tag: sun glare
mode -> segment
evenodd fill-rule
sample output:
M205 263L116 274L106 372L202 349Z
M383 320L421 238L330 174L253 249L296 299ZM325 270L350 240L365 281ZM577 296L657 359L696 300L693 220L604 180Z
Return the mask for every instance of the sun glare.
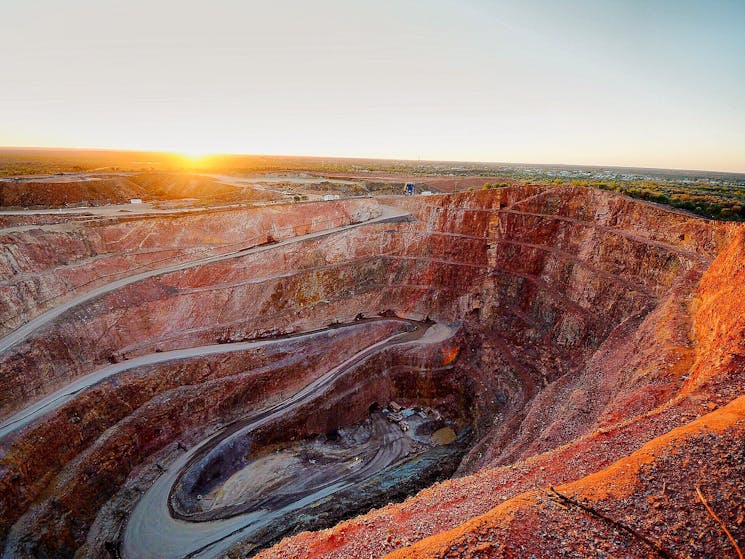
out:
M208 151L198 151L188 150L178 152L178 154L183 160L186 165L193 166L200 166L205 164L209 158L216 154Z

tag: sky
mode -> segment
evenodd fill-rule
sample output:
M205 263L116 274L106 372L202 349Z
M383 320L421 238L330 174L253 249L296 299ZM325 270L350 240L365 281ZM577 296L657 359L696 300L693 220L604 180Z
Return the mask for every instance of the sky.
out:
M220 152L536 163L590 164L714 170L745 172L745 0L417 0L212 0L206 1L0 0L0 145L166 150L199 154Z

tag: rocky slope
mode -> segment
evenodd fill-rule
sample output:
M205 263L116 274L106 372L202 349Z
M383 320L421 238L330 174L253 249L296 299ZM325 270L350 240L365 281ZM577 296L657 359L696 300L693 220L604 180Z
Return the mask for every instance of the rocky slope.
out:
M345 557L374 556L408 557L736 557L735 547L699 497L697 487L739 543L745 536L743 498L744 457L739 443L745 423L742 394L745 366L745 311L733 290L745 283L745 232L740 228L706 222L593 191L568 192L563 189L527 198L500 212L500 228L507 231L518 220L532 225L522 237L501 240L519 247L507 264L524 266L534 248L571 263L575 276L584 267L594 269L577 284L546 276L558 263L529 276L536 288L548 290L578 317L596 316L607 334L594 346L585 345L579 360L565 354L559 362L549 360L552 352L564 353L564 337L556 338L535 357L536 343L520 347L513 322L501 324L484 338L511 336L508 342L495 344L499 353L513 352L505 369L494 371L497 382L510 381L522 371L521 396L497 412L462 467L462 476L434 486L399 505L388 506L325 532L304 534L285 541L260 557ZM625 298L604 297L576 308L583 294L593 294L604 286L618 285ZM521 306L521 320L537 330L545 313ZM606 323L608 312L631 295L635 303L610 325ZM552 379L549 366L569 366ZM557 244L573 248L556 255ZM535 376L543 363L548 374ZM570 238L560 233L565 229L574 230ZM559 235L542 236L547 228Z
M331 324L350 324L310 340L288 340L273 350L193 357L129 369L96 384L0 441L0 532L8 556L99 556L116 552L126 520L141 493L179 453L176 443L200 440L223 425L287 397L329 367L390 332L386 322L359 320L384 314L455 325L458 334L428 346L391 349L363 363L311 408L284 423L280 431L302 437L359 421L370 404L396 399L427 403L472 432L472 443L455 476L396 504L377 509L325 531L300 533L261 553L261 557L441 557L665 556L708 557L732 554L734 547L705 509L696 486L738 541L743 542L742 475L745 461L737 445L743 426L742 379L745 372L745 309L736 292L745 282L745 232L741 227L701 220L598 190L529 186L443 196L379 198L379 202L408 212L410 217L363 223L382 212L372 200L151 218L75 221L6 229L1 267L5 280L0 297L7 332L113 279L283 239L295 241L148 276L78 303L0 354L1 409L6 417L77 379L116 362L172 351L324 330ZM303 237L307 233L338 227L328 235ZM249 549L238 542L232 553L239 557Z
M330 205L310 204L252 209L233 209L126 217L41 215L13 216L12 224L0 229L0 333L5 333L78 293L83 293L97 286L135 273L231 252L368 219L376 209L370 202L357 200Z

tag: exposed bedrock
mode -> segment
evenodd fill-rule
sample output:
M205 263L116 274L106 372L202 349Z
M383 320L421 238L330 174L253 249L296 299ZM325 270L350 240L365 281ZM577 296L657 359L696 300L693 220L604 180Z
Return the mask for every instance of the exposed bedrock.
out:
M25 371L22 377L8 378L3 409L84 373L87 366L153 349L161 341L166 348L218 339L252 337L262 333L317 326L341 313L350 298L358 299L359 312L378 312L383 297L403 311L457 318L482 306L486 315L496 306L501 321L518 321L517 328L538 340L550 336L555 347L566 347L576 356L578 347L595 346L622 317L638 310L669 286L676 273L696 265L697 253L681 252L608 231L555 219L524 215L483 210L474 196L455 207L420 207L416 223L374 225L242 257L232 258L142 280L72 308L62 319L46 326L1 356L3 372ZM582 243L594 247L584 259L575 254ZM610 251L614 258L599 261ZM543 250L549 240L551 250Z
M226 253L321 230L366 220L379 214L378 206L367 200L351 200L329 205L314 203L256 209L229 209L218 211L114 218L94 217L82 218L71 216L58 223L35 225L18 225L0 230L0 334L7 332L47 309L80 293L118 278L177 263Z
M179 454L178 441L192 429L206 434L217 429L231 433L254 410L266 409L324 375L329 367L354 354L354 348L408 329L401 321L386 320L362 323L319 334L292 345L284 341L271 352L234 356L227 362L210 363L210 373L204 372L204 359L172 370L162 368L131 372L132 377L119 379L128 389L117 391L116 399L136 409L116 423L119 413L98 411L111 426L104 431L97 425L95 443L81 443L64 453L79 454L65 463L46 491L15 525L9 536L6 552L21 556L70 554L81 542L100 508L145 458L169 445L173 453ZM436 405L461 425L468 424L467 395L461 391L458 375L454 374L450 353L459 341L449 338L431 343L431 347L406 344L385 349L346 372L340 378L271 426L254 435L256 444L263 445L300 438L311 433L325 433L361 419L375 400L381 398L416 398L417 402ZM18 453L3 457L7 465L14 458L15 471L5 476L3 501L23 510L24 495L13 494L25 472L26 463ZM27 441L27 453L38 452L43 442L37 430L30 429L25 436L15 435ZM72 410L59 410L62 418L69 417L89 402L82 401ZM71 425L58 421L55 427L75 431L76 421ZM113 389L102 385L94 394L100 398ZM173 374L170 384L183 384L168 391L161 386ZM47 481L60 465L46 465ZM315 350L302 349L302 344L312 344ZM162 391L154 394L153 383Z
M0 408L4 419L114 363L195 348L194 355L118 371L45 410L0 440L0 515L6 556L105 556L125 539L128 518L186 452L195 452L187 467L172 474L180 481L166 490L173 515L206 520L196 501L241 469L252 454L364 421L372 404L393 401L435 408L473 436L473 444L458 467L458 476L412 498L324 532L296 536L265 552L267 557L376 557L452 528L540 485L574 482L638 451L644 444L737 397L743 370L743 312L734 287L743 283L743 228L686 216L612 194L588 189L530 186L444 196L378 199L412 216L364 223L382 213L375 200L308 205L251 213L244 210L201 215L74 224L70 232L46 228L5 233L16 239L4 258L6 269L25 268L8 274L7 308L28 323L56 306L43 297L83 298L0 353ZM165 265L142 255L164 249L168 266L223 252L228 257L160 271L88 298L84 295L108 281L95 262L109 262L115 280L132 274L132 261L155 271ZM249 422L290 401L349 359L353 360L333 381L264 426ZM413 322L457 325L457 333L423 344L394 337L410 335ZM24 274L48 279L33 295L21 288ZM293 524L292 530L327 526L346 514L337 509L321 523ZM244 514L247 505L239 501L213 518ZM70 246L48 256L37 247L46 242ZM199 349L216 343L225 353L202 356ZM73 287L68 280L78 273L92 284ZM268 344L229 352L230 347L257 341ZM340 227L325 235L303 237L310 232ZM227 253L272 241L244 254ZM313 207L328 221L313 222ZM246 424L252 429L228 442ZM227 542L241 550L239 535ZM269 529L266 542L282 535Z
M171 505L176 513L185 518L194 516L197 495L207 493L244 465L244 454L259 452L261 448L297 440L319 433L328 433L345 426L359 422L368 416L370 409L393 400L434 406L449 418L464 427L470 423L470 402L474 395L463 389L462 369L455 369L452 364L444 365L443 349L459 348L462 342L448 337L445 346L436 343L432 347L404 344L377 354L356 366L314 398L287 415L248 433L237 433L204 449L185 473L175 488ZM223 515L235 514L235 511L222 511Z
M175 440L189 425L200 425L239 417L258 402L267 404L302 386L338 360L351 356L370 338L375 339L398 331L406 325L393 319L371 323L367 322L295 339L282 340L255 348L206 357L196 357L132 369L100 382L46 416L43 421L32 423L7 436L3 443L1 463L0 498L4 508L2 518L4 532L64 469L83 460L83 452L94 453L84 461L98 471L93 490L102 495L112 492L129 469L147 456L150 451ZM109 460L107 468L97 463L103 453L114 451L123 440L128 441L127 461ZM81 481L72 476L69 483Z
M742 402L745 367L745 302L733 292L745 282L745 232L742 228L713 224L612 197L613 203L630 203L627 211L649 221L649 229L638 233L658 243L670 241L704 262L673 282L672 288L646 314L632 315L619 324L587 360L539 391L508 423L499 412L490 433L487 428L462 469L475 473L436 485L402 504L385 507L321 533L302 534L279 544L259 557L318 557L383 556L400 547L391 557L465 557L586 556L647 557L661 554L676 557L735 556L732 544L707 513L696 487L719 514L738 542L743 542L742 505L743 456L737 444L745 419ZM548 490L551 485L571 502ZM619 529L619 524L631 528L637 535ZM596 516L579 505L603 515Z

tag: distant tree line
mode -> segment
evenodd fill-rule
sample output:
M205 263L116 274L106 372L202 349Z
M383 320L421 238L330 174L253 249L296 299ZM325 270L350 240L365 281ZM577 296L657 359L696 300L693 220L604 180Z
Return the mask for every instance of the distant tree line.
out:
M491 183L487 182L482 186L482 190L489 190L507 187L511 185L510 184L506 182L495 182Z
M555 178L551 184L596 188L615 192L635 198L657 203L688 211L711 219L731 221L745 221L745 188L734 186L714 185L701 181L690 183L657 182L652 180L618 180L572 179ZM511 182L485 182L480 190L490 190L511 186ZM475 187L469 187L467 191L474 191Z
M708 218L722 220L745 221L745 189L734 186L720 186L702 183L682 184L673 184L650 181L603 181L574 179L568 182L572 185L597 188L617 192L631 197L658 203L685 210ZM559 178L554 183L564 183Z

